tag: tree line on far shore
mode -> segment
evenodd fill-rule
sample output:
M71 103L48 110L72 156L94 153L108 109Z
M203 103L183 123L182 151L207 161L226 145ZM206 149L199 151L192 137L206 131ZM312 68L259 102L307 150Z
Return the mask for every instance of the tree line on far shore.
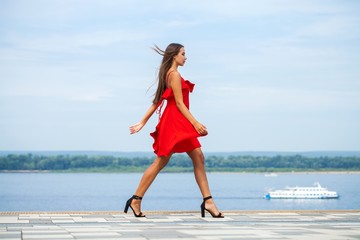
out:
M89 172L93 171L120 172L135 172L142 171L148 167L153 161L154 157L135 157L131 158L125 157L108 156L70 155L58 155L52 156L44 155L22 154L9 154L0 157L0 171L78 171ZM300 155L284 156L280 155L271 157L267 156L262 156L240 155L238 156L208 156L205 160L205 165L208 171L239 172L243 171L248 172L297 171L360 171L360 157L345 157L341 156L335 157L308 157ZM164 171L173 172L183 172L192 171L192 161L186 154L175 154L170 161Z

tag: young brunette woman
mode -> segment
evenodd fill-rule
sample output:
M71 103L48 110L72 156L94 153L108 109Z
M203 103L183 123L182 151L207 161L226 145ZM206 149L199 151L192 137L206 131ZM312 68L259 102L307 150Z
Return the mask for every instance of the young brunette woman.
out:
M130 206L136 217L146 217L141 211L141 202L142 198L158 174L168 163L173 153L181 153L186 152L193 162L195 178L200 189L203 199L201 206L201 216L205 218L205 210L210 213L212 217L223 218L223 214L219 212L211 196L204 164L204 156L202 152L198 137L207 135L207 128L202 124L196 120L189 110L189 93L194 89L194 84L183 79L178 71L178 67L185 64L186 58L184 46L176 43L170 43L164 51L155 46L154 50L163 57L159 72L158 81L158 87L152 104L140 122L130 127L130 133L133 134L139 132L156 110L161 116L155 131L150 134L154 139L153 147L156 157L154 161L147 169L144 173L135 193L126 203L124 211L126 214ZM167 102L166 107L162 114L161 109L165 99Z

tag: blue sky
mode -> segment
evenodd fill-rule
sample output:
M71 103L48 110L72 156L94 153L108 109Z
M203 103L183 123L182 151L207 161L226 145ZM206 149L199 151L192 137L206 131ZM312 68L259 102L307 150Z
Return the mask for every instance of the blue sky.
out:
M196 84L195 90L191 96L191 110L194 116L208 128L209 136L200 139L205 152L222 151L305 151L328 150L360 150L360 1L309 0L199 1L172 1L48 0L1 0L0 5L0 150L94 150L117 151L152 151L152 139L148 134L154 130L158 117L154 115L144 129L136 135L129 135L128 127L139 121L151 103L154 88L148 89L154 81L161 58L149 48L155 43L164 49L170 41L184 44L188 60L186 65L179 69L183 76Z

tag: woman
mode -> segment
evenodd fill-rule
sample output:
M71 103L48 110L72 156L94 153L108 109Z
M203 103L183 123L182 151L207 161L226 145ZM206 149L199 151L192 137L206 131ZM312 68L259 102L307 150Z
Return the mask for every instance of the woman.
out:
M177 153L186 152L192 160L194 168L195 177L203 197L203 201L201 205L201 215L205 218L205 210L209 212L213 217L220 218L224 218L223 214L219 212L211 196L204 164L204 158L198 138L198 137L207 135L207 130L205 126L196 120L189 110L189 92L192 92L194 85L190 82L183 79L178 71L178 67L184 65L186 60L184 46L176 43L170 43L164 52L157 46L153 49L163 57L159 72L158 81L158 87L152 104L140 122L130 127L130 134L138 133L157 109L160 115L160 119L155 131L150 134L154 139L153 147L156 157L153 163L145 171L137 189L134 195L126 202L124 212L127 213L129 206L136 217L146 217L141 211L141 201L143 196L154 180L159 172L167 165L173 153ZM161 109L165 99L167 101L166 108L161 115Z

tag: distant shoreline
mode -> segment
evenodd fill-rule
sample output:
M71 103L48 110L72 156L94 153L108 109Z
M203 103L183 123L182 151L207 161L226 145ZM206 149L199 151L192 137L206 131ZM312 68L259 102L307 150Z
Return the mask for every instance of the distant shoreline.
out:
M246 155L238 155L218 156L214 155L205 157L205 165L208 172L239 173L315 173L344 173L360 172L360 157L341 157L337 156L331 157L311 157L299 155L254 156ZM127 157L103 155L81 155L75 154L67 155L58 153L53 155L39 155L29 153L25 154L18 154L0 155L0 171L3 172L65 172L78 173L76 172L125 173L143 172L154 162L153 157ZM166 173L175 172L193 172L193 165L187 154L175 154L169 164L161 171Z
M282 156L289 156L298 155L310 157L321 157L319 156L327 157L341 156L343 157L356 156L360 157L360 151L355 150L349 151L330 151L324 151L318 150L320 151L212 151L204 152L205 157L212 156L226 157L231 156L267 156L269 157L281 155ZM76 155L99 156L131 157L129 158L138 157L155 157L155 154L153 152L133 151L98 151L76 150L69 151L53 150L46 151L38 150L40 151L24 150L0 150L0 156L11 154L28 154L48 156L61 155Z

